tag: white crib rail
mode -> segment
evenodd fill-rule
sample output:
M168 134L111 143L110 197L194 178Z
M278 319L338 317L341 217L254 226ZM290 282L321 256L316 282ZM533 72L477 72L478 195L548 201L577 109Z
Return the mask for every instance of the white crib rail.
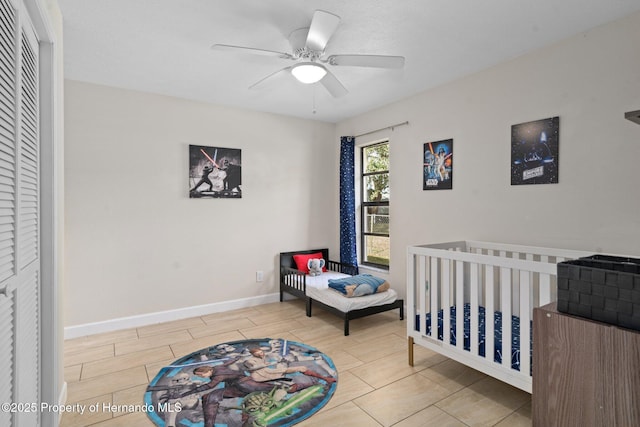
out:
M459 241L432 245L414 246L407 248L407 309L408 313L407 330L410 340L477 369L531 393L530 358L531 342L529 338L531 333L530 323L534 307L544 305L555 300L557 262L589 255L588 252L472 241ZM519 370L512 368L512 315L520 317L520 361ZM494 362L494 311L502 311L501 364ZM481 305L485 310L485 357L479 353L479 315ZM468 349L464 348L464 304L470 304L470 344ZM450 310L455 305L455 344L451 344L450 328L452 321ZM438 338L438 313L442 309L442 339ZM431 312L430 329L428 334L426 316Z

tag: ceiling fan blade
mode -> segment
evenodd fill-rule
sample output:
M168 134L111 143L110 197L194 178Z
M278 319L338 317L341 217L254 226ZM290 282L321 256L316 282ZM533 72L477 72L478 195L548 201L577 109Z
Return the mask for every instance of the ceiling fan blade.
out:
M359 55L332 55L328 57L326 61L331 65L340 66L355 66L364 67L387 68L401 68L404 66L405 58L401 56L371 55Z
M314 13L307 37L306 42L306 47L311 50L321 52L324 50L329 40L337 28L340 21L340 17L325 11L317 10Z
M273 73L268 75L250 86L249 85L249 89L259 89L259 88L264 86L265 82L266 81L272 78L281 73L290 71L292 67L290 66L281 69Z
M235 52L239 51L250 54L255 54L265 56L269 56L282 58L287 59L293 59L293 56L287 53L275 51L261 49L241 46L228 45L224 44L215 44L210 47L214 50L229 51L233 51Z
M324 78L319 81L327 90L332 96L338 98L346 95L348 92L347 90L337 78L331 72L327 71L327 73Z

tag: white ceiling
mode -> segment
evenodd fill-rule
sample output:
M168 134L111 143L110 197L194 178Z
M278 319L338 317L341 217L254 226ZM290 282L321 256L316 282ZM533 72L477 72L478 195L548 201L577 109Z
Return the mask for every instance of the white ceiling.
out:
M65 78L225 105L330 122L336 122L413 95L433 87L483 69L640 10L640 0L281 0L58 0L64 17ZM366 54L399 55L406 57L404 69L396 70L349 67L328 67L350 92L342 98L332 98L321 84L303 85L284 73L259 90L247 88L264 77L292 63L286 59L212 50L211 45L218 43L289 52L288 36L293 30L308 26L316 8L341 16L341 23L325 49L326 54Z

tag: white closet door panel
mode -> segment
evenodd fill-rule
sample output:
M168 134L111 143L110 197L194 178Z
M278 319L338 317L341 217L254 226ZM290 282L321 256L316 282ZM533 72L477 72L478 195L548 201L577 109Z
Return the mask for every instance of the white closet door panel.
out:
M18 218L19 222L18 247L18 268L22 269L38 259L39 202L39 180L38 171L39 157L38 110L38 70L37 45L34 35L27 30L23 30L21 38L21 70L21 95L20 99L21 113L21 125L19 155L19 205Z
M39 68L38 59L39 45L25 8L11 0L0 0L0 364L2 375L0 379L0 403L33 404L38 405L40 401L40 345L41 341L40 318L40 297L41 291L39 249L39 150L40 146L39 123ZM31 427L40 425L40 413L20 411L9 413L0 411L0 426Z
M17 24L16 10L8 0L1 0L0 5L0 146L0 289L4 286L3 282L15 274L16 226L15 222L16 208L16 138L17 97L16 84L17 48L16 44Z
M15 320L13 292L7 290L5 294L0 294L0 365L3 371L0 381L0 403L12 402L14 393L14 377L13 364L14 342ZM12 413L0 411L0 426L12 426Z
M18 97L19 117L17 156L17 209L16 213L17 225L17 246L16 259L17 273L16 300L16 338L15 367L18 374L15 378L16 385L15 402L40 403L40 306L39 219L39 178L38 173L39 155L38 56L38 42L26 16L21 16L19 76L18 80L20 89ZM38 426L40 421L39 412L25 412L15 414L15 427Z
M25 403L39 403L40 368L39 299L40 284L37 264L33 263L31 267L21 272L20 279L16 291L16 328L18 336L16 343L16 370L19 374L15 379L17 389L19 397L17 401ZM39 414L31 412L17 412L16 417L16 426L37 426L39 421Z

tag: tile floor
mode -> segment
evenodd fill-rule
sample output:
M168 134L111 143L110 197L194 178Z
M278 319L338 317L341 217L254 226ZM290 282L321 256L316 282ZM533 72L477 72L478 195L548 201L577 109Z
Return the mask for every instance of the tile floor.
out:
M141 405L146 386L162 367L182 356L221 342L263 337L284 338L314 346L332 358L338 370L339 382L334 396L322 410L298 425L302 427L317 426L389 426L402 427L495 426L506 427L531 426L531 396L526 393L423 348L415 345L415 365L410 367L407 361L406 322L398 320L397 310L352 321L350 337L343 336L341 319L319 309L315 310L312 318L306 318L302 302L294 300L126 330L74 339L65 341L65 378L68 384L68 404L80 403L87 406L84 415L76 411L63 414L61 427L90 426L103 427L126 426L154 426L143 412L89 411L90 406Z

